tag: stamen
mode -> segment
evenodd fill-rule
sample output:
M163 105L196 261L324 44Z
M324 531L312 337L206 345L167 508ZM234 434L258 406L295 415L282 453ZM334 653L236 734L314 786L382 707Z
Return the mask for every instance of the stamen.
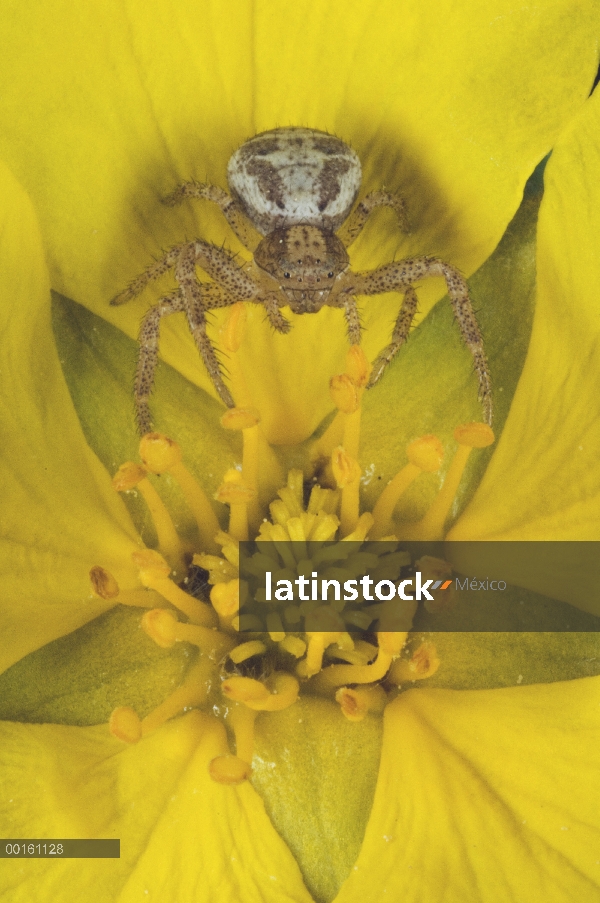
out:
M240 541L247 541L249 536L248 515L248 504L256 498L256 491L245 484L241 473L233 468L226 472L223 482L215 494L215 499L230 506L229 535Z
M222 686L223 693L230 699L237 702L242 702L247 706L257 711L280 711L290 706L296 701L299 690L298 680L287 672L281 671L272 673L266 684L251 678L234 676L225 680Z
M319 690L325 690L350 684L356 684L373 683L382 679L387 673L394 658L400 651L404 645L408 634L404 632L379 632L377 635L379 648L376 660L372 664L364 665L331 665L323 670L313 678L312 685Z
M236 664L239 664L254 656L261 655L266 652L267 648L265 644L258 640L254 640L243 643L235 647L229 654L230 659Z
M399 684L409 681L415 681L425 679L433 675L439 668L440 662L435 645L430 640L420 644L410 659L399 659L393 663L387 678L394 684Z
M206 701L210 684L211 670L215 665L208 659L202 656L199 661L190 668L183 684L146 717L142 721L132 707L119 707L112 712L109 722L109 730L111 734L124 742L134 744L173 717L189 708L201 706Z
M148 609L156 603L156 596L150 591L142 589L121 590L114 576L108 571L100 566L94 566L89 573L93 593L102 599L113 599L120 604Z
M444 482L438 495L428 511L420 522L409 527L406 532L406 538L415 541L435 541L442 540L444 536L444 527L469 457L473 449L487 447L495 441L494 433L489 425L475 422L457 427L454 432L454 437L459 446L449 467Z
M149 433L140 441L140 455L145 466L152 473L159 474L169 472L179 485L196 521L202 546L206 550L213 551L218 550L214 538L220 527L214 510L204 491L182 461L181 449L178 444L163 434Z
M188 642L198 647L202 653L214 659L228 651L234 646L235 640L217 630L194 624L186 624L179 622L169 610L163 609L153 609L145 613L141 621L141 626L150 638L162 648L171 648L177 642Z
M244 703L233 705L227 714L227 719L230 723L234 732L236 747L236 753L237 757L251 766L254 748L254 733L255 721L258 714L257 710L250 708Z
M342 491L340 514L340 530L343 536L352 532L357 525L359 518L359 492L361 471L357 461L341 447L337 447L332 454L332 468L337 485Z
M211 590L210 597L212 605L218 616L220 629L227 630L232 629L233 621L238 615L241 602L240 597L241 584L239 579L235 579L230 581L217 583Z
M214 613L210 607L186 593L169 578L170 568L166 561L158 553L151 550L132 553L132 558L139 570L140 581L146 586L156 591L186 615L193 623L209 627L215 626L215 618Z
M423 472L433 472L440 469L443 459L443 448L439 439L433 435L429 435L420 438L409 444L406 449L409 462L392 480L383 491L372 512L375 522L370 538L375 540L380 539L390 531L393 512L399 500L414 480Z
M225 429L242 431L243 447L242 470L242 479L244 484L253 491L254 495L247 504L247 516L254 529L258 528L259 518L258 498L259 444L260 439L259 430L260 415L255 408L234 408L225 412L221 418L221 423Z
M209 765L209 772L210 776L215 782L227 785L234 785L242 783L249 778L251 771L251 766L246 762L234 755L224 755L214 758Z
M379 684L372 687L363 687L354 689L346 687L339 688L335 695L336 701L340 704L342 712L347 719L354 722L362 721L369 711L382 712L387 701L386 693Z
M112 481L114 488L119 492L125 492L137 487L141 493L147 505L157 533L159 547L162 553L170 562L176 574L183 576L186 572L183 556L184 552L184 547L177 533L170 515L158 493L148 478L146 468L133 462L126 462L120 466Z

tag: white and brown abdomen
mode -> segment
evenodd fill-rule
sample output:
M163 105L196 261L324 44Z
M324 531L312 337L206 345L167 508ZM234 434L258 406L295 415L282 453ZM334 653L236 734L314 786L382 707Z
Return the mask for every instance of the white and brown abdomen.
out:
M265 236L275 229L301 223L335 231L347 217L356 199L361 183L361 166L357 154L341 140L324 132L303 128L281 128L262 133L244 143L232 156L228 165L228 181L231 193L257 230Z

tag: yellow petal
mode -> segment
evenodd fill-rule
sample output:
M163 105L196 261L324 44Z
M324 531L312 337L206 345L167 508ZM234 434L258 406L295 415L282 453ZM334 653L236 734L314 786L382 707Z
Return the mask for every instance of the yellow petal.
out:
M145 900L166 903L239 903L312 903L293 858L269 822L262 802L248 782L236 788L217 784L209 778L208 763L225 750L224 728L212 718L195 712L170 723L138 745L127 748L108 735L107 727L77 728L54 725L23 725L4 723L0 726L4 790L0 810L0 830L4 837L121 838L121 858L108 860L6 860L0 876L0 895L9 891L11 903L29 903L33 900L71 903L75 899L121 903Z
M538 291L536 312L529 352L501 440L474 499L449 535L448 539L553 540L600 540L600 420L597 413L600 394L600 305L600 265L596 238L600 233L600 154L596 140L600 123L600 95L596 92L571 128L557 146L547 166L545 177L546 191L540 213L538 236ZM590 588L578 588L557 559L548 562L545 584L531 587L585 607ZM519 582L519 570L515 570L515 582Z
M117 0L96 0L83 15L68 4L15 8L6 24L7 51L0 62L0 147L37 203L49 249L53 287L135 334L142 310L157 294L122 309L109 310L107 302L163 248L195 234L239 248L222 219L204 205L167 211L159 202L181 179L207 179L224 186L228 156L252 133L280 125L304 125L329 130L352 142L364 162L364 191L383 186L406 194L413 233L404 240L383 213L358 241L352 264L362 269L391 259L397 253L436 253L470 274L489 256L518 206L524 181L586 96L596 68L595 34L600 11L592 1L553 0L540 10L502 0L458 6L449 0L436 3L435 18L424 4L330 2L324 7L302 0L279 16L265 0L237 5L234 14L222 0L182 6L136 2L126 8ZM346 340L340 312L328 311L296 328L296 335L272 342L260 310L249 328L248 357L265 428L273 440L295 441L311 433L328 409L327 381L343 360ZM164 357L195 383L210 386L183 325L166 323L162 345ZM367 305L365 347L371 358L387 341L399 298L388 297ZM423 313L445 290L435 281L420 290ZM296 430L283 436L279 423L288 418ZM298 415L298 386L307 400Z
M125 589L135 576L127 557L136 546L136 532L104 469L84 441L60 367L51 331L49 287L37 223L27 197L4 167L0 171L2 206L0 229L0 333L0 416L4 432L0 448L0 483L2 494L2 537L0 541L0 570L4 581L0 606L1 670L34 649L92 619L111 605L91 595L88 572L97 563L110 570Z
M366 900L401 900L405 903L463 903L521 903L525 900L543 900L547 903L600 900L600 818L598 813L600 720L600 677L562 683L486 691L414 690L402 695L386 709L382 758L375 800L360 857L335 903L362 903Z

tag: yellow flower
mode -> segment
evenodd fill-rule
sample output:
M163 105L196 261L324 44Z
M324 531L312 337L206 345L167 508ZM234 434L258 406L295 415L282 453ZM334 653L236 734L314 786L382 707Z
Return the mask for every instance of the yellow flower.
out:
M13 695L26 719L0 726L6 795L0 804L0 833L7 837L121 837L121 860L6 862L0 886L6 900L279 901L401 899L506 901L600 899L597 808L598 678L502 689L426 689L400 694L383 716L351 725L328 700L303 700L258 722L255 782L268 806L248 782L234 788L211 782L206 765L226 749L224 732L202 712L191 712L125 750L102 726L83 726L110 702L120 661L126 674L117 691L139 692L122 659L132 651L124 625L133 621L129 610L71 637L65 636L112 606L88 593L87 573L101 561L125 592L138 586L130 555L140 547L139 533L106 472L133 455L134 433L116 413L131 360L117 361L112 348L131 354L131 344L108 328L67 301L57 306L56 330L82 429L65 384L50 327L49 286L133 336L143 305L111 310L106 302L161 249L188 234L237 247L219 218L208 211L165 211L158 201L180 180L196 177L222 183L227 158L246 136L279 124L310 124L352 141L365 165L365 191L383 185L406 193L414 231L402 244L382 217L357 246L352 265L367 269L398 254L436 252L470 275L490 257L519 205L523 184L536 163L554 146L539 223L537 307L525 366L511 405L519 364L528 334L515 302L525 300L532 250L530 207L472 287L506 306L480 315L492 338L501 437L488 465L483 455L466 474L449 538L598 539L599 489L597 256L593 238L598 234L598 97L581 108L594 74L598 15L591 3L553 2L540 11L497 0L463 10L441 0L435 9L390 3L295 4L278 17L269 3L195 4L189 8L101 3L83 11L21 8L11 15L2 67L0 152L29 194L42 229L24 192L4 173L0 267L3 295L0 401L5 429L1 452L4 532L0 552L4 581L2 666L17 663L4 682L4 713ZM403 464L408 440L435 430L448 448L456 423L479 417L468 355L453 339L450 314L439 308L365 402L362 465L373 475L362 502L371 508L384 485ZM255 310L240 354L268 439L289 447L277 460L306 460L306 441L331 410L328 379L342 370L347 342L336 310L296 319L291 336L273 338ZM156 410L164 429L172 425L211 492L240 452L216 428L219 406L193 385L212 392L187 335L175 322L164 330L163 356L174 368L157 387ZM155 704L181 676L185 658L144 651L139 655L140 705ZM365 304L365 349L372 358L388 340L397 297ZM399 528L423 514L440 486L432 474L409 493L396 515ZM531 589L590 608L579 587L557 585L560 572ZM462 685L477 687L517 682L517 677L482 681L482 639ZM65 338L85 321L88 355L71 356ZM38 694L46 680L56 698L63 654L69 672L62 701ZM418 291L425 314L444 290L433 281ZM556 681L561 668L545 659L535 674ZM514 260L515 298L504 298L506 269ZM173 501L184 535L193 530ZM375 790L376 766L383 729L383 752ZM554 645L582 658L580 646ZM77 363L86 379L77 387Z

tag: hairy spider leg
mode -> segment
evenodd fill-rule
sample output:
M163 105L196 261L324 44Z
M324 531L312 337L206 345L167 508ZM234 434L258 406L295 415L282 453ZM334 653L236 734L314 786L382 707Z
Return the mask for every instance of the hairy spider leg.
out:
M378 382L387 366L407 340L412 322L417 309L418 299L415 289L411 286L406 289L401 307L393 331L390 344L381 351L373 363L370 378L366 388L371 388Z
M221 188L207 183L200 183L192 181L181 184L173 192L163 199L163 203L169 206L174 206L189 198L208 200L218 205L234 233L247 250L253 253L261 239L261 237L250 223L237 203L228 193Z
M139 333L139 353L136 368L134 387L134 399L136 411L136 421L140 435L144 436L152 430L152 422L148 402L154 383L155 370L157 365L160 324L162 318L171 314L184 311L185 306L183 297L179 289L160 299L158 303L149 310L141 321Z
M387 192L383 190L376 190L369 193L357 206L337 232L337 237L341 240L345 247L349 247L355 240L361 232L373 210L380 207L389 207L395 212L402 232L409 232L409 226L406 211L405 203L400 195Z
M473 309L466 282L456 269L438 258L424 256L399 261L384 265L374 270L356 273L348 273L346 277L346 286L341 286L341 292L350 292L354 295L373 295L405 290L423 278L440 276L445 279L449 295L462 337L472 356L479 385L479 399L483 408L484 420L491 425L493 416L490 374L481 335ZM373 385L373 378L368 385Z
M148 401L153 388L158 356L160 325L163 317L176 313L187 312L186 301L181 290L177 290L163 297L146 314L142 320L139 332L139 351L134 384L134 397L136 412L136 421L140 435L145 435L152 430L152 421ZM217 285L206 283L198 283L198 289L202 295L202 309L213 309L234 304L235 300L227 297Z
M126 289L113 298L110 302L110 306L119 306L128 302L137 296L152 282L156 280L170 269L174 267L176 263L181 249L181 245L172 248L159 260L148 267L130 283Z

